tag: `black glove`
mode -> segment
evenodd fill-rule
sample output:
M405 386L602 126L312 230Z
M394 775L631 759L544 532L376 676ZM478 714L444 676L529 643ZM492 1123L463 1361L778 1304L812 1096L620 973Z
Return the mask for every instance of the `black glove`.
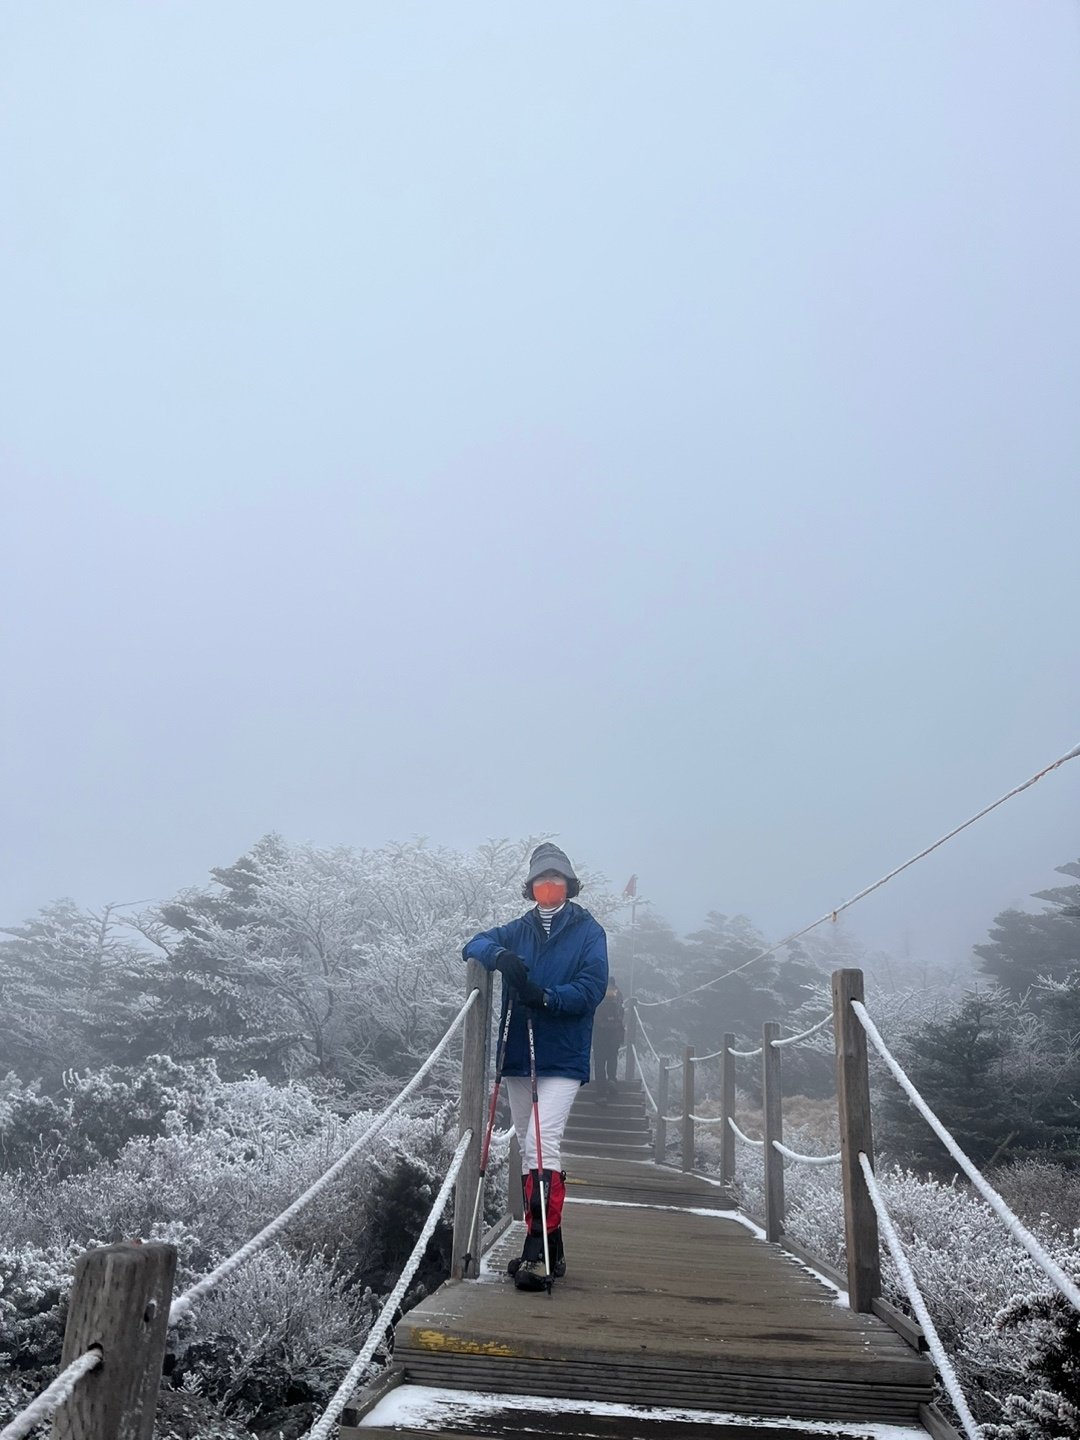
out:
M522 959L511 951L504 950L495 959L495 966L502 975L507 983L520 990L523 985L528 984L528 970Z
M517 987L522 1002L529 1008L542 1009L545 1005L545 990L535 983L527 979Z

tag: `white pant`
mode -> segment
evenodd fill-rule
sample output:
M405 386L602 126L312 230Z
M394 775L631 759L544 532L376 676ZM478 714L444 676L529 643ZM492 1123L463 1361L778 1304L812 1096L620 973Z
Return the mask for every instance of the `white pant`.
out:
M542 1076L537 1079L537 1089L543 1169L556 1171L561 1169L561 1142L566 1123L581 1082L573 1077ZM526 1077L506 1077L503 1082L507 1091L513 1123L521 1153L522 1174L526 1174L537 1166L530 1079Z

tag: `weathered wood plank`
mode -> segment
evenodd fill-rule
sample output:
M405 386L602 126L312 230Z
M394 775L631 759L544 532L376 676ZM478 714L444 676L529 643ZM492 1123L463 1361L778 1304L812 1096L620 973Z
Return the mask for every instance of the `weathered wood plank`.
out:
M841 1146L849 1300L853 1310L870 1311L873 1299L881 1293L879 1242L877 1219L857 1155L865 1153L873 1166L874 1159L866 1034L851 1007L852 1000L864 1000L863 973L855 968L833 971L832 982L839 1122Z
M657 1092L657 1113L655 1119L654 1161L658 1164L663 1164L666 1155L667 1127L665 1116L667 1112L669 1087L669 1066L666 1058L660 1058Z
M51 1430L52 1440L149 1440L153 1427L167 1337L169 1309L176 1266L176 1248L170 1244L134 1242L99 1247L82 1255L77 1263L65 1331L61 1369L95 1346L102 1350L102 1362L79 1383L70 1399L57 1410Z
M681 1142L681 1164L684 1172L692 1171L694 1164L695 1136L693 1115L694 1109L695 1083L694 1046L685 1046L683 1053L683 1080Z
M470 1254L469 1275L476 1275L479 1264L482 1205L476 1207L477 1188L480 1183L480 1155L486 1118L485 1109L490 1041L492 974L477 962L470 959L466 967L465 998L476 988L480 993L465 1018L463 1032L462 1088L459 1115L459 1137L469 1130L473 1133L454 1190L454 1220L452 1274L456 1279L462 1277L465 1255ZM468 1233L474 1211L477 1217L474 1233Z
M782 1026L777 1022L765 1022L762 1031L762 1068L764 1135L765 1222L766 1236L769 1241L776 1242L783 1236L785 1215L783 1156L775 1149L773 1142L783 1140L783 1128L781 1050L774 1048L772 1042L780 1036Z
M932 1366L877 1318L837 1303L835 1290L787 1253L724 1212L728 1194L700 1177L667 1167L591 1159L572 1175L563 1220L569 1270L550 1296L520 1293L501 1270L516 1251L520 1233L514 1225L490 1251L480 1282L448 1283L406 1316L397 1327L394 1359L405 1367L406 1381L513 1394L537 1394L819 1419L917 1421L918 1406L932 1400ZM628 1193L640 1198L627 1205L605 1203L604 1197Z
M357 1391L342 1413L342 1426L354 1426L376 1406L384 1397L404 1381L404 1366L395 1363L389 1366Z
M408 1357L405 1363L407 1382L482 1390L494 1393L544 1395L650 1405L673 1405L746 1414L837 1420L917 1422L919 1404L925 1403L930 1391L867 1385L854 1387L808 1378L788 1382L747 1378L734 1374L688 1374L682 1377L665 1371L647 1372L632 1367L622 1371L595 1367L588 1371L579 1366L507 1366L476 1356L459 1365L451 1357Z
M735 1176L735 1136L728 1122L735 1114L735 1059L730 1053L735 1041L734 1032L725 1032L722 1038L721 1055L721 1113L722 1117L721 1136L720 1179L727 1185L733 1184Z

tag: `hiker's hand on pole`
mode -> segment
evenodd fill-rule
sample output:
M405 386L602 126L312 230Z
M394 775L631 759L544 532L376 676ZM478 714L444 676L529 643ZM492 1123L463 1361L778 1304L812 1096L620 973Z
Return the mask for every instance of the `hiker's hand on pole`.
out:
M545 990L540 986L526 979L524 983L517 988L522 1001L527 1007L534 1009L545 1009Z
M523 960L515 954L507 950L502 950L495 960L495 966L506 981L520 991L524 985L528 984L528 970Z

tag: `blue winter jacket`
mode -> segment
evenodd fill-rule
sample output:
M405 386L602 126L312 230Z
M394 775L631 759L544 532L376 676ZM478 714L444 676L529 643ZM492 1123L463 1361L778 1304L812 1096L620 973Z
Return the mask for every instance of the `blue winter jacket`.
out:
M546 1008L528 1010L520 1000L515 1001L509 1030L503 1073L510 1076L527 1076L530 1072L526 1016L532 1015L538 1075L578 1078L583 1084L589 1080L593 1014L606 992L608 972L606 932L587 910L570 901L553 917L550 936L546 935L536 907L518 918L473 937L463 948L463 959L477 959L487 970L494 970L496 958L504 949L518 955L528 967L529 978L547 992ZM504 985L499 1035L505 1022L508 987Z

